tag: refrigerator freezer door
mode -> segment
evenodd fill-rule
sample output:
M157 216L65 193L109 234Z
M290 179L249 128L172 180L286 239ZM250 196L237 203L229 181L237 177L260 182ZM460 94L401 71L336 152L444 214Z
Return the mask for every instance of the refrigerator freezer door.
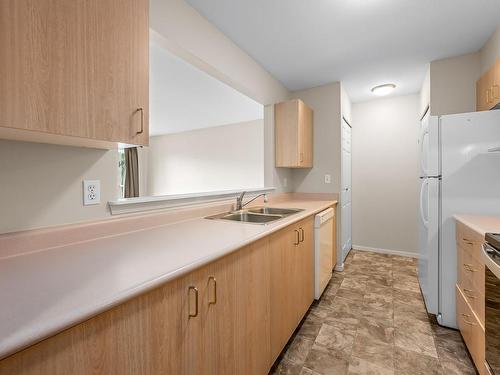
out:
M439 259L438 233L439 227L439 196L440 182L439 178L427 178L425 179L420 179L420 202L419 229L419 263L418 272L419 280L426 307L428 312L434 314L438 314L439 287L438 283Z
M420 160L419 173L419 177L436 176L440 175L439 154L439 118L427 114L421 121L421 125L419 137L419 156Z
M442 168L441 201L440 252L440 302L441 324L450 327L456 327L454 286L456 282L457 257L456 252L455 223L453 215L460 214L500 215L500 153L487 151L500 145L500 111L491 111L445 116L441 117L441 156Z

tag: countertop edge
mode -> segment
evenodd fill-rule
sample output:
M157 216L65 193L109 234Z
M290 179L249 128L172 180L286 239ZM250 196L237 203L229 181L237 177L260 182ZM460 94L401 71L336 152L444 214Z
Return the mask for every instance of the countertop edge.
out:
M140 295L148 292L166 283L204 266L274 233L286 227L313 215L327 208L338 204L338 200L329 200L327 201L319 201L322 203L317 208L298 213L290 217L284 218L282 222L255 236L250 237L244 241L227 248L225 248L204 258L197 259L174 270L130 288L108 300L104 300L93 306L76 311L65 319L61 320L55 324L47 326L43 331L28 332L23 339L7 341L0 346L0 361L31 346L96 316ZM253 224L242 224L245 225L255 225ZM293 199L289 202L293 204Z
M489 216L476 215L456 214L452 217L457 221L458 221L464 225L465 225L478 234L484 238L486 233L490 230L486 229L472 220L470 219L473 217L479 218L483 219Z

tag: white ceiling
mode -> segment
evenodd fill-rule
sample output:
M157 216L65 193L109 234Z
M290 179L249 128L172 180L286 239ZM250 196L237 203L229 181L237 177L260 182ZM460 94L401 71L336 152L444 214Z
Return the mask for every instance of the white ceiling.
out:
M150 132L152 136L174 133L259 119L263 119L263 106L259 103L194 67L171 53L152 39L150 47Z
M424 75L426 63L434 60L478 51L500 22L500 0L210 0L186 0L196 9L291 90L303 89L342 80L353 102L374 98L370 91L373 86L390 82L398 85L393 95L419 92Z

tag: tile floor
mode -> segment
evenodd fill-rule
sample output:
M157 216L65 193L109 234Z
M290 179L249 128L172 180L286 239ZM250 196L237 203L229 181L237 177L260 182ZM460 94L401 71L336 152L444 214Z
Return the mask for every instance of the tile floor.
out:
M417 264L415 259L366 252L352 251L346 260L345 272L335 273L320 301L315 302L271 371L272 374L306 375L366 375L436 375L477 374L458 331L439 327L426 313L417 279Z

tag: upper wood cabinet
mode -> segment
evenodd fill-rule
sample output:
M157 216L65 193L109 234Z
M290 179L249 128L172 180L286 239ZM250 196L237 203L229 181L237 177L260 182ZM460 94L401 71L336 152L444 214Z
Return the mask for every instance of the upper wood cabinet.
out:
M296 99L276 104L275 107L275 133L276 167L299 168L311 168L313 165L313 111L302 100Z
M56 0L7 0L0 2L0 131L0 138L104 148L114 148L118 142L137 145L147 145L149 140L148 120L149 62L149 0L94 0L78 1Z
M496 105L500 104L500 59L497 59L496 63L490 70L483 74L476 84L476 110L479 111L489 110L496 106Z

